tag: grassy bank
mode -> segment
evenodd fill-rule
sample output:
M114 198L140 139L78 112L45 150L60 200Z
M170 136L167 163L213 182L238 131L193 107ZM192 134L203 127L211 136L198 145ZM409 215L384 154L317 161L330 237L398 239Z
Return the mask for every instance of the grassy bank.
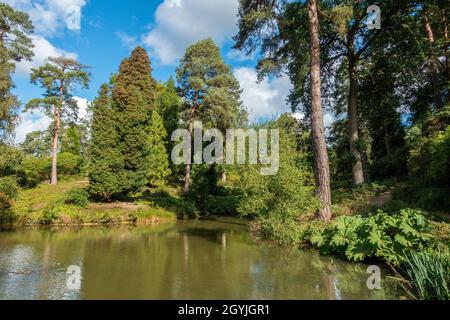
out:
M183 215L183 202L174 189L149 190L142 194L117 200L109 203L97 202L91 199L85 206L74 205L67 202L67 195L70 190L81 190L88 186L88 181L80 179L63 180L57 185L42 184L33 189L21 190L10 211L8 220L19 226L28 225L85 225L108 224L124 224L128 223L147 224L173 220Z

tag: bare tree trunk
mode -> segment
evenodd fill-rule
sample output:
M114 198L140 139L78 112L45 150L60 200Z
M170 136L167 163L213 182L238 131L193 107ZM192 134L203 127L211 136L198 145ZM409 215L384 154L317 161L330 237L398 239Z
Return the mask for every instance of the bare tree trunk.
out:
M359 140L359 124L357 105L358 88L358 84L356 74L356 59L353 54L350 54L349 59L349 64L348 68L350 83L349 95L348 100L348 117L349 123L350 145L350 149L353 159L353 165L352 169L353 181L355 185L360 185L364 184L364 175L362 161L362 157L357 145Z
M187 193L189 192L190 188L190 180L191 166L192 152L191 152L189 161L186 165L185 170L185 174L184 183L185 181L184 188L184 192ZM189 121L189 143L192 149L192 144L193 124L193 118L191 117Z
M311 64L311 99L312 103L311 120L314 155L314 165L317 190L318 195L321 202L321 208L318 214L321 220L329 221L332 217L331 204L331 194L330 177L329 160L326 143L322 104L321 100L320 55L319 25L316 0L309 0L309 7L308 5L310 28Z
M52 157L51 178L51 185L57 185L57 167L58 145L59 136L60 124L60 113L57 106L55 106L54 119L54 131L52 145Z
M433 51L434 51L433 46L435 41L434 34L427 16L425 12L424 17L424 26L428 42L430 43L431 52L429 58L430 62L431 74L431 78L433 90L433 94L435 106L436 110L438 110L443 106L440 99L439 74L438 66L438 62L435 55Z

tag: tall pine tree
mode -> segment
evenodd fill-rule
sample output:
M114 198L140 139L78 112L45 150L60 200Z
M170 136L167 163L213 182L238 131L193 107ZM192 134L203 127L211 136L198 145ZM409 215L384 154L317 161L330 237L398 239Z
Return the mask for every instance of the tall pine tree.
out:
M6 140L13 132L18 120L17 112L19 108L20 104L16 96L12 94L11 90L14 86L12 79L12 75L15 70L15 63L24 60L31 60L34 54L32 50L33 46L30 36L33 31L33 26L28 14L19 11L15 11L12 7L4 3L0 3L0 141Z
M123 174L123 159L117 144L119 140L116 128L116 122L115 115L111 107L110 90L107 84L102 84L99 94L93 105L93 115L91 131L91 137L90 154L91 156L89 168L90 189L91 193L98 195L105 199L110 199L112 195L122 192L121 177Z
M151 185L156 186L162 185L170 174L168 154L166 149L165 142L167 139L167 133L164 127L163 120L155 110L152 113L149 135L148 134L150 152L148 158L147 158L149 166L147 175L148 181Z
M125 192L132 192L140 190L146 185L148 169L149 166L147 160L149 155L148 134L151 112L154 108L155 82L151 76L151 70L150 61L146 51L141 47L137 47L132 53L130 57L124 60L121 64L115 83L112 94L112 107L116 116L117 124L116 122L119 137L118 146L124 161L124 173L121 177L121 183Z
M221 56L220 50L212 39L208 38L200 41L194 44L187 49L181 60L180 65L177 69L177 78L181 93L184 99L183 110L190 134L192 135L194 121L201 120L219 129L232 128L245 118L245 113L239 100L241 94L239 83L232 74L230 66L225 63ZM191 164L186 164L185 175L185 193L189 192L191 168Z

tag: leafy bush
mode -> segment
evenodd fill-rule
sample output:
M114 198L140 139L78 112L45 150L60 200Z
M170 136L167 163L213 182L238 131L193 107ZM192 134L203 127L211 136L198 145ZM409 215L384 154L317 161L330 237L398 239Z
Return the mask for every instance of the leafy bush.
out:
M0 142L0 176L5 176L16 175L20 173L23 159L24 157L23 153L18 149L14 147L4 144Z
M386 261L395 265L400 265L403 260L403 252L414 249L421 249L426 246L431 238L429 223L420 212L409 209L405 209L392 216L380 211L373 215L366 218L359 216L345 216L339 217L332 223L322 229L315 230L310 237L310 242L322 250L328 252L333 252L345 256L351 261L362 261L369 258L377 258Z
M10 176L8 177L4 177L0 178L0 212L10 207L11 207L12 202L17 196L19 189L17 182L17 180L14 176Z
M0 222L4 223L5 222L10 222L14 219L14 215L11 209L12 203L17 196L19 189L16 178L12 176L8 177L4 177L0 178Z
M426 209L441 209L445 210L450 208L450 201L448 195L450 191L450 125L438 131L415 139L410 139L410 155L408 164L411 177L408 187L404 195L406 199L416 206Z
M58 173L61 174L68 175L72 175L80 173L82 166L83 160L81 156L72 154L72 153L67 152L63 152L58 155Z
M23 184L28 187L34 187L44 180L48 180L50 176L51 164L51 159L48 157L44 157L26 156L23 161Z
M66 192L65 197L65 203L75 205L79 207L86 207L89 203L89 194L86 190L82 189L73 189Z
M43 225L49 225L51 224L59 217L55 209L54 205L50 205L48 208L44 209L43 213L40 219L39 218L39 223Z
M411 282L411 295L417 299L428 300L450 300L450 261L448 255L443 255L439 252L415 252L413 251L405 256L406 271Z
M274 175L267 176L261 175L260 168L262 167L254 165L242 166L241 171L241 179L239 183L239 188L243 191L242 200L239 205L237 210L241 215L266 219L272 217L274 220L266 220L267 223L273 221L275 224L297 219L297 217L316 211L319 205L314 191L314 183L312 169L308 158L308 154L305 150L299 151L298 141L292 138L299 134L298 132L291 132L283 126L283 122L275 124L275 128L280 127L279 171ZM286 121L285 117L279 119Z

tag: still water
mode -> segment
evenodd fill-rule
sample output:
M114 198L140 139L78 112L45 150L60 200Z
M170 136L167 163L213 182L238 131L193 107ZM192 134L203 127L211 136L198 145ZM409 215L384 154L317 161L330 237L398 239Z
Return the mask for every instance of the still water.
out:
M368 278L367 265L347 263L335 258L323 257L314 252L282 248L252 241L243 222L231 219L220 219L212 221L188 221L152 226L133 227L127 226L105 228L101 227L90 227L46 230L32 229L0 233L0 299L398 299L403 294L395 281L383 275L380 290L368 290L366 283ZM72 286L67 273L69 266L79 266L80 275L77 289Z

